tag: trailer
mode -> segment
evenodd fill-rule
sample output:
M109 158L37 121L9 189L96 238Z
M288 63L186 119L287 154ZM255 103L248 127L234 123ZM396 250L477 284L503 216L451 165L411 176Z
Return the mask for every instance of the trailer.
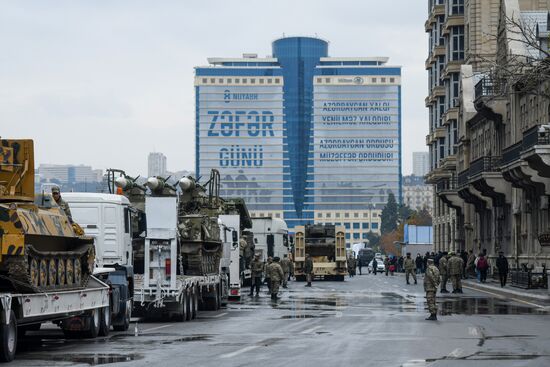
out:
M38 330L41 324L47 322L53 322L60 326L67 337L74 337L95 338L110 327L110 301L109 296L110 290L109 286L101 281L96 277L92 275L85 289L62 291L54 291L47 293L0 293L0 362L11 362L15 357L18 339L29 330Z
M144 265L143 273L134 275L134 309L138 315L148 318L174 318L178 321L194 320L199 310L216 310L220 308L223 302L227 302L228 292L228 277L226 273L220 272L210 275L186 275L178 242L177 221L177 211L178 205L176 196L147 196L145 208L147 223L147 234L144 247Z
M268 217L254 217L252 220L252 231L254 236L255 254L258 254L263 261L266 261L268 257L278 257L283 258L285 254L289 254L289 247L288 228L286 223L283 219Z

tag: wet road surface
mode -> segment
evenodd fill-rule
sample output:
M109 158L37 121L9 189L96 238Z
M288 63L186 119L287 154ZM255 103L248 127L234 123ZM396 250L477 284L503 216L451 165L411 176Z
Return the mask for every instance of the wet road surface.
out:
M189 322L138 323L139 336L134 336L134 325L125 333L111 333L110 337L93 340L65 340L54 326L44 325L42 330L30 334L20 345L20 350L11 366L80 366L95 365L118 366L149 366L153 363L165 366L193 365L198 366L277 366L288 364L303 366L485 366L550 366L550 322L549 309L531 304L508 300L468 289L461 295L438 296L440 316L437 322L426 321L425 301L420 278L418 285L406 285L403 276L363 275L341 282L315 282L313 288L306 288L303 283L291 282L278 302L272 302L264 291L259 298L244 296L241 302L230 303L227 308L214 312L201 312L197 320Z

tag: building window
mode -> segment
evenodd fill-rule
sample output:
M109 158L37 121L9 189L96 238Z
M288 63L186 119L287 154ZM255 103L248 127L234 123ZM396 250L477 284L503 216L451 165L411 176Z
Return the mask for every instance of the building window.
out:
M242 84L247 84L248 82L247 78L243 78L242 80Z
M373 78L371 79L372 83L376 83L377 82L377 78Z
M264 79L262 78L259 79L259 84L264 84Z
M224 80L222 79L218 79L218 83L221 84L225 83L224 82Z
M360 229L360 223L353 223L353 229Z
M345 213L344 217L347 218L349 218L349 213Z
M457 26L452 28L451 37L451 60L456 61L464 59L464 26Z
M317 83L322 83L322 78L317 78Z
M215 84L215 78L211 78L210 81L211 84Z
M207 82L207 78L203 78L202 81L203 84L206 84Z
M278 84L280 83L280 79L279 78L275 78L275 83Z
M363 213L363 218L368 218L368 213L366 212Z
M460 15L464 14L464 0L450 0L451 2L451 6L450 11L451 9L451 15Z
M390 83L395 83L395 78L390 78Z
M272 79L270 78L268 79L267 80L267 84L272 84Z
M317 216L318 218L322 218L323 217L322 213L318 213Z
M276 218L280 218L281 217L280 213L276 213L275 216Z
M385 83L386 82L386 78L381 78L381 83Z
M362 239L366 240L367 238L368 240L368 233L363 233L362 235Z
M371 227L373 230L377 230L379 226L379 224L377 223L373 223L372 222Z
M331 218L331 213L326 213L326 218Z
M227 83L232 83L232 79L230 78L228 78L227 81Z
M360 239L360 233L354 233L353 236L354 239Z
M335 213L335 217L338 218L340 218L340 213Z
M253 78L251 78L250 81L251 84L255 84L256 80Z
M351 225L350 227L350 223L344 223L344 225L346 229L350 229Z
M349 239L351 238L350 233L346 233L345 235L346 239L350 240Z
M238 78L235 79L235 84L239 84L240 83L240 79Z
M368 222L364 222L363 224L362 222L362 229L369 229L369 224Z
M325 82L328 83L332 82L331 81L331 79L329 78L325 78Z

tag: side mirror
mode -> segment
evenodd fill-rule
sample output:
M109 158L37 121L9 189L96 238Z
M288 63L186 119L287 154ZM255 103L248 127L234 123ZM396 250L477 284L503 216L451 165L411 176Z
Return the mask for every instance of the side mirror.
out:
M238 242L238 235L236 231L232 231L232 242Z

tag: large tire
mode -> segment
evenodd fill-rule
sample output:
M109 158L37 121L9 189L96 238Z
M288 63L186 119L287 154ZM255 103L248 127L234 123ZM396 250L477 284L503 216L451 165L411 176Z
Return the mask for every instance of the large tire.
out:
M198 297L198 293L196 289L195 290L192 295L191 300L192 298L192 310L191 308L192 315L192 319L196 319L199 306Z
M188 293L186 297L186 302L187 310L186 317L186 321L188 321L192 320L193 312L193 295L192 293Z
M0 320L0 362L8 362L13 361L16 352L17 342L17 323L14 311L10 310L9 319L7 324L2 320Z
M108 336L110 331L111 323L111 310L110 306L106 306L99 311L100 315L100 325L98 333L99 336Z
M184 322L187 320L188 308L188 303L186 294L184 293L180 302L178 308L178 312L176 315L176 321L180 322Z
M120 324L114 324L112 328L116 331L127 331L129 328L132 312L132 301L128 300L125 305L124 307L123 314L123 322Z
M89 326L88 330L83 331L82 335L84 338L88 338L92 339L97 337L100 329L101 321L101 312L99 312L103 309L93 309L95 310L91 310L88 316L89 320Z

